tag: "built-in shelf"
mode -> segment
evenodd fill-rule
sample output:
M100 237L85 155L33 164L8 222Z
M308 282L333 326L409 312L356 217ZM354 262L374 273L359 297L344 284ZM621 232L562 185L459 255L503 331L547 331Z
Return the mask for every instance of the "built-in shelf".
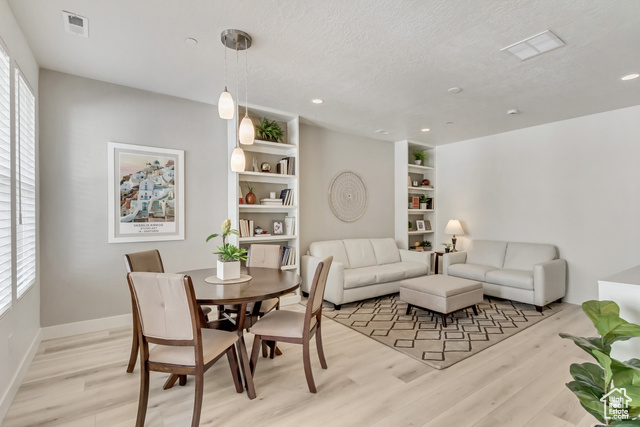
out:
M436 231L432 230L427 230L423 231L408 231L408 235L415 235L428 234L433 233Z
M436 190L432 187L408 187L409 192L414 191L433 191Z
M297 210L298 208L297 206L281 205L253 205L241 204L238 206L240 212L270 213L278 213L282 212L287 213Z
M297 265L289 265L285 266L283 266L282 265L281 270L297 270Z
M246 171L238 174L242 180L247 180L252 182L271 183L283 183L285 184L297 178L297 175L291 175L271 173L259 172Z
M434 209L408 209L408 214L410 215L414 214L415 215L432 212L436 212L435 211Z
M434 170L434 168L429 166L424 166L412 164L408 164L408 171L411 172L418 173L422 173L427 171Z
M268 141L259 140L255 140L253 144L241 144L241 148L246 151L260 153L280 155L296 155L298 146L291 144L279 143Z
M242 243L271 242L286 241L297 239L298 235L279 235L275 236L274 235L270 236L265 236L243 237L239 238L239 242Z

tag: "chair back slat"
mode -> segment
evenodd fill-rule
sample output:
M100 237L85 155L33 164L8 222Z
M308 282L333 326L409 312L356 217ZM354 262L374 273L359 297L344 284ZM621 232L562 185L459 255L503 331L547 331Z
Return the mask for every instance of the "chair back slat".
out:
M246 263L247 267L258 267L280 269L282 260L282 246L278 245L258 244L253 244L249 247L248 258Z
M135 272L146 272L163 273L164 271L162 259L158 250L150 250L141 252L126 254L124 257L127 270L128 273Z
M193 316L187 288L184 275L163 273L133 272L128 275L134 293L139 316L141 329L144 336L167 340L194 340L194 333Z
M318 265L311 288L309 295L308 308L307 310L311 310L310 312L311 316L315 315L322 307L327 278L330 267L332 263L333 257L331 256L326 258Z

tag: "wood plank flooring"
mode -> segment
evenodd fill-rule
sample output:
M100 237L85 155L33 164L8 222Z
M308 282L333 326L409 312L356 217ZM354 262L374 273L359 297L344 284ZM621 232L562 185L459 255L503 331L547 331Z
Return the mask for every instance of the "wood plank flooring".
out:
M205 374L204 400L201 426L253 425L306 426L381 426L568 427L588 427L596 422L581 406L564 384L570 380L569 364L587 360L587 356L571 342L557 337L560 331L580 335L594 335L593 326L578 306L564 304L561 312L445 370L436 370L326 318L323 319L323 338L329 370L321 370L316 354L312 353L312 365L318 391L315 395L308 392L303 370L300 346L280 344L284 354L274 360L259 358L255 379L258 398L250 402L245 394L236 394L226 359L222 359ZM132 374L125 373L130 347L130 328L120 328L111 330L42 342L2 426L62 425L67 426L135 426L139 385L139 368ZM189 426L193 402L193 378L184 386L162 391L165 374L151 373L151 389L146 426ZM304 307L295 304L284 309L304 311ZM247 334L249 349L252 338Z

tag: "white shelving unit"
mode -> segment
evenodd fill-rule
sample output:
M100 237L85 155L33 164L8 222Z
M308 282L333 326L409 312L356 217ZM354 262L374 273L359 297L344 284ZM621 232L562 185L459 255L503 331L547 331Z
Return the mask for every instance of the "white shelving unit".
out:
M299 181L298 177L300 169L299 158L299 116L266 108L249 106L249 113L255 125L259 123L263 117L278 121L284 132L284 144L269 141L255 140L253 144L247 145L237 143L238 137L237 131L238 125L237 118L228 122L228 159L235 147L239 145L245 153L245 171L238 173L228 171L228 216L231 220L233 228L238 228L239 219L254 220L254 227L261 226L270 236L238 237L232 235L231 243L246 247L253 243L272 243L295 248L295 265L283 266L283 270L299 272L300 259L299 218ZM260 199L269 197L269 192L276 192L276 197L280 197L280 192L287 188L292 190L294 205L284 206L260 205ZM272 223L277 220L284 222L285 216L293 216L295 233L291 235L273 235ZM295 169L293 175L276 174L276 163L284 157L295 158ZM248 192L245 183L253 185L257 203L253 205L239 203L240 198ZM264 162L271 164L271 173L252 171L254 157L257 159L258 167ZM299 290L292 294L280 298L283 305L300 302ZM243 117L244 109L241 105L240 112Z
M433 249L437 247L435 228L436 224L436 194L435 151L434 147L426 143L404 140L394 142L395 184L395 239L400 248L409 249L415 241L431 241ZM419 209L409 208L409 202L412 197L420 197L425 196L432 199L431 209ZM415 165L412 153L417 150L424 151L429 156L424 165ZM416 220L430 221L432 230L417 231L416 226ZM409 185L409 178L411 182L416 181L421 182L425 179L430 180L429 187ZM411 220L414 229L409 229L408 224Z

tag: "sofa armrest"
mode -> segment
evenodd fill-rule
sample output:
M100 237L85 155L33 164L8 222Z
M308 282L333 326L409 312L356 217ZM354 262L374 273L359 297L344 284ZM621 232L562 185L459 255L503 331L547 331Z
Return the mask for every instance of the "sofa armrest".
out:
M566 292L566 279L567 265L565 260L561 259L554 260L534 265L533 269L534 289L534 302L536 306L544 306L565 296Z
M428 270L426 271L429 276L431 267L430 268L431 262L431 253L429 252L410 251L405 249L399 249L400 256L402 262L412 262L419 263L427 265Z
M456 252L445 253L442 257L442 263L443 267L442 269L443 275L448 275L448 270L449 266L455 264L466 263L467 251L460 251Z
M326 283L324 299L335 304L342 304L344 296L344 264L339 262L333 261L328 274ZM301 257L301 271L302 279L301 290L306 293L309 293L318 264L323 260L323 259L309 255L305 255Z

